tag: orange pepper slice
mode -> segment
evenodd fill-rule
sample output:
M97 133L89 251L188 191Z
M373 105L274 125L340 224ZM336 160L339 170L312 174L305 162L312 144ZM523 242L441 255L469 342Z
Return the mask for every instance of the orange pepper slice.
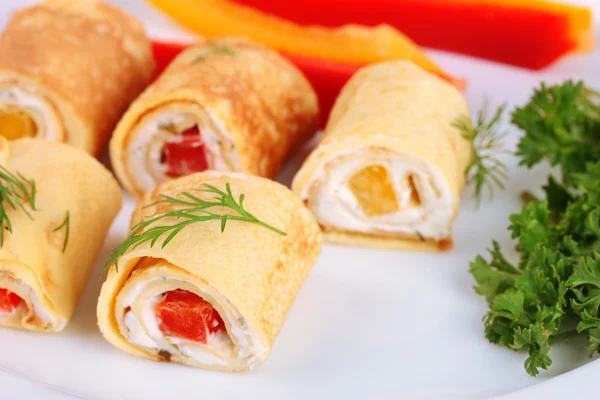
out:
M349 0L305 0L301 1L279 0L230 0L237 3L271 15L303 25L317 25L334 28L351 22L367 26L374 26L385 23L397 28L421 46L459 53L533 69L540 69L548 66L565 55L590 51L594 46L592 11L586 7L543 0Z
M278 50L303 56L353 64L367 64L396 59L404 59L409 60L429 71L443 75L442 69L431 60L414 42L394 28L388 25L380 25L372 28L355 25L349 25L338 28L331 28L315 26L303 26L227 0L146 0L162 12L188 29L208 38L227 35L244 36Z

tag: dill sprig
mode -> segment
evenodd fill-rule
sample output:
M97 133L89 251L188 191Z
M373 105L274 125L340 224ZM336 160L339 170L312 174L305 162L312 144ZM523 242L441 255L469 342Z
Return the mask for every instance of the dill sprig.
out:
M64 253L66 249L69 238L70 228L70 214L67 210L66 215L66 216L64 220L61 225L54 229L53 232L57 232L58 231L64 227L65 229L65 236L62 251Z
M227 45L218 44L214 43L211 48L206 51L206 52L195 57L191 62L193 64L206 59L214 55L218 54L222 54L234 56L237 53Z
M497 157L506 152L503 141L507 133L497 129L507 105L500 106L493 114L489 114L487 100L478 113L474 125L468 116L460 116L452 125L460 130L464 138L470 141L472 145L473 157L465 172L468 184L473 185L473 194L478 207L486 190L492 199L495 187L505 189L505 183L508 177L508 167Z
M187 191L174 196L161 195L161 199L143 208L147 208L160 204L167 204L175 207L169 210L155 213L133 226L128 237L115 249L105 264L104 272L108 271L111 265L115 264L115 269L118 273L118 259L130 249L132 250L149 241L152 248L160 238L167 234L161 245L161 249L165 247L174 237L186 227L194 223L215 220L220 220L220 230L224 233L228 221L238 221L256 224L282 235L287 235L283 231L260 220L246 210L243 204L245 197L242 193L237 200L233 196L229 183L226 183L224 192L210 184L203 184L203 189L197 189L196 191L213 194L215 196L210 200L204 200ZM168 225L160 225L150 226L166 218L175 218L178 222ZM225 208L235 212L235 214L225 213L218 213L210 210L216 207Z
M3 166L0 166L0 247L4 246L5 230L12 233L13 226L7 212L9 208L14 210L21 209L29 218L34 220L28 208L32 211L36 210L35 202L36 190L36 186L35 181L26 178L18 172L15 175Z

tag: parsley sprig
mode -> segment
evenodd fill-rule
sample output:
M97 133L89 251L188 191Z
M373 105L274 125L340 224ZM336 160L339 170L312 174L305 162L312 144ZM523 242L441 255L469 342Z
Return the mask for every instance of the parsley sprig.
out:
M515 110L512 117L512 122L526 133L518 145L517 155L521 158L521 164L531 167L544 160L548 161L551 165L560 167L563 179L568 183L572 173L583 172L587 163L600 161L600 93L585 86L583 82L576 82L568 81L561 85L549 86L542 84L540 88L535 91L529 103L523 107Z
M525 349L530 353L524 365L527 372L534 376L551 365L550 349L553 343L578 335L586 335L589 340L588 349L591 355L600 350L600 106L598 93L579 83L568 81L561 85L551 86L543 85L535 91L529 103L513 112L511 121L526 132L519 143L517 151L521 164L532 167L545 160L561 169L560 180L550 176L544 188L545 199L531 198L520 212L510 216L509 230L513 239L517 239L518 261L512 264L504 255L498 243L494 242L487 258L479 256L470 264L470 271L476 281L475 291L486 298L489 308L484 320L486 338L514 350ZM570 326L567 321L577 323Z
M281 235L287 235L283 231L260 220L244 208L245 195L241 193L237 200L233 195L229 182L225 186L225 191L221 190L210 184L203 184L202 188L195 191L212 194L213 198L209 200L203 199L187 191L174 196L162 195L160 200L145 207L146 208L162 204L169 206L167 211L160 211L133 226L128 237L117 247L106 262L104 271L107 271L113 263L118 273L118 261L128 250L136 248L145 243L150 243L150 247L154 246L160 238L164 237L160 248L163 248L179 233L186 227L194 223L205 222L219 219L221 232L225 231L228 221L238 221L260 225ZM156 224L167 219L176 219L173 224ZM223 208L234 212L219 213Z

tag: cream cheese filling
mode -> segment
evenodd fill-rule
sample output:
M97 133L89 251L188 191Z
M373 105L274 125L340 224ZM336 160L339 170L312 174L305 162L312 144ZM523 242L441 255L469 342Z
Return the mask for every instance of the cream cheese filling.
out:
M50 327L54 331L60 331L65 328L67 321L61 318L55 318L41 303L33 290L27 285L17 280L6 289L20 296L24 301L15 309L12 312L0 311L0 321L4 321L14 323L19 323L25 327L28 325L40 325L43 327ZM29 310L28 305L32 305L34 310Z
M17 108L28 114L34 120L37 130L35 138L53 141L64 141L64 133L61 126L57 126L56 121L62 120L53 107L45 99L42 93L34 87L23 83L5 82L0 81L0 109L7 105Z
M419 157L382 148L362 147L344 151L333 156L320 165L302 191L301 196L313 213L320 224L351 232L413 235L438 240L449 237L454 209L450 190L441 172L434 166ZM385 168L398 202L398 211L382 215L369 216L363 212L355 195L349 187L349 181L356 174L365 168L376 165ZM419 206L411 205L410 200L413 195L412 190L418 190ZM415 188L405 185L408 176L414 182Z
M130 138L127 143L126 156L126 167L135 186L143 191L150 191L157 185L169 179L167 175L167 165L162 159L165 142L180 140L180 133L197 125L206 151L208 169L230 172L242 170L241 159L236 149L232 138L226 134L225 126L219 121L211 117L207 117L207 121L199 121L194 113L183 111L171 111L159 112L155 111L150 118L143 119L134 129Z
M256 332L221 292L206 293L190 283L175 277L168 277L168 267L157 266L145 271L147 279L141 278L132 285L122 290L117 299L117 318L121 320L120 327L121 333L130 343L156 354L168 352L171 359L182 363L216 367L253 366L256 362L264 359L267 351L261 343ZM194 292L213 305L218 304L225 307L216 307L226 326L226 330L220 330L206 344L168 335L162 332L156 310L156 306L161 300L165 292L178 289L188 290Z

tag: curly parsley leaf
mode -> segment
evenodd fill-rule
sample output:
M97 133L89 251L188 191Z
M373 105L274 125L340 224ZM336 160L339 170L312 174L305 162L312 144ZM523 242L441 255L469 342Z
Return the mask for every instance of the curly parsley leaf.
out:
M509 232L517 242L518 259L511 263L504 255L499 245L494 242L489 261L480 255L470 264L470 271L476 282L475 291L486 298L490 309L484 318L485 334L489 340L515 350L526 349L530 352L524 366L527 372L534 376L551 365L550 349L553 343L580 334L588 336L590 355L600 351L600 94L579 83L568 81L562 85L550 86L543 85L535 91L529 103L513 112L512 122L526 132L519 143L517 154L522 164L531 167L545 160L561 169L561 179L550 177L544 188L545 198L540 201L532 197L520 212L510 216ZM566 319L577 321L577 329L565 329L562 324Z
M470 264L470 272L474 277L477 283L474 290L479 294L486 297L487 301L490 302L498 295L513 287L516 279L522 273L511 264L503 256L498 243L494 241L493 248L489 251L492 256L490 262L486 261L484 257L479 256Z
M572 275L568 280L567 284L571 289L574 294L571 304L573 310L581 319L577 326L578 333L587 333L590 343L587 349L592 357L594 352L599 352L600 344L600 320L599 316L600 304L600 255L594 252L593 256L581 258L575 267Z
M586 87L583 82L576 82L568 81L561 85L549 86L542 84L540 88L535 91L529 103L523 107L516 109L512 115L512 122L526 133L519 143L517 154L521 159L521 164L531 167L545 160L554 166L559 166L561 170L565 181L569 181L571 174L584 171L586 163L600 159L600 94Z
M510 347L516 350L527 348L529 351L529 358L527 358L524 365L527 372L533 376L537 376L540 368L546 370L552 363L549 353L550 347L549 338L551 333L541 323L532 324L527 328L516 328L514 335L514 343Z

